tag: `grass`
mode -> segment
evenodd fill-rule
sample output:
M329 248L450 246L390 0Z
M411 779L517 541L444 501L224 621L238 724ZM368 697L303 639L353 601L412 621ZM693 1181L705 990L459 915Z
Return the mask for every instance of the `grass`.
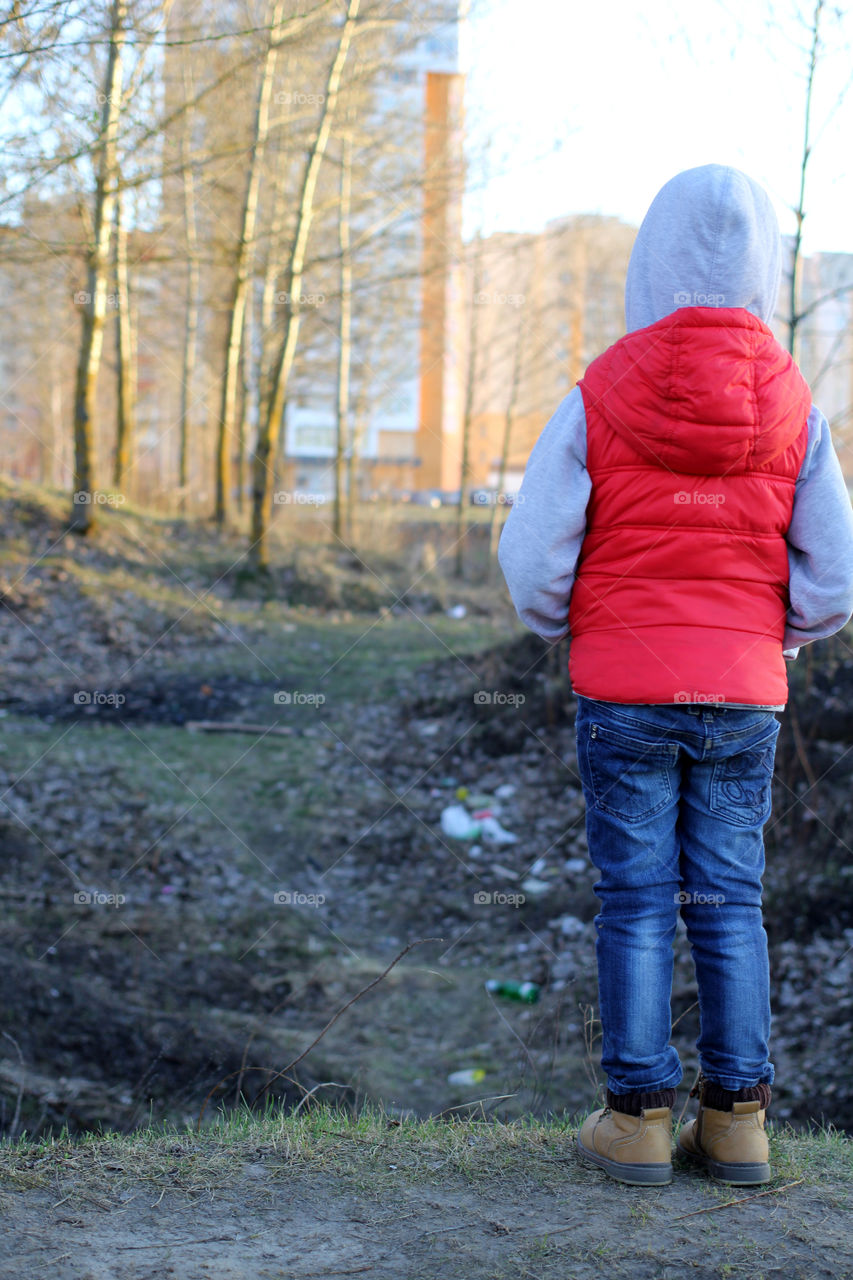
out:
M273 1176L287 1177L288 1171L330 1175L378 1191L403 1179L414 1186L439 1182L454 1174L473 1184L523 1178L546 1188L587 1180L589 1174L576 1162L574 1136L585 1116L522 1117L507 1123L475 1116L447 1115L422 1119L392 1118L380 1105L367 1104L356 1114L313 1101L303 1110L284 1114L272 1103L261 1116L244 1111L215 1115L207 1127L165 1125L138 1129L128 1134L108 1132L73 1138L66 1132L33 1143L25 1136L0 1146L0 1185L21 1190L49 1185L58 1176L73 1177L78 1188L94 1187L108 1175L122 1174L122 1181L137 1181L191 1191L229 1186L240 1179L244 1167L264 1160ZM841 1201L853 1186L853 1140L828 1125L807 1133L771 1123L769 1129L773 1175L768 1191L795 1181L833 1187ZM696 1175L711 1201L724 1202L755 1191L722 1186ZM631 1211L640 1224L646 1224L648 1211L639 1203Z

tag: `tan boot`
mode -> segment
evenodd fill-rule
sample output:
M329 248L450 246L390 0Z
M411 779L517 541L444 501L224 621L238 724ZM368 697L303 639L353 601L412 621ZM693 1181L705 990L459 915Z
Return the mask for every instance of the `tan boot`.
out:
M722 1182L749 1185L770 1181L769 1146L764 1127L765 1113L758 1101L734 1102L731 1111L721 1111L706 1107L700 1096L698 1116L683 1126L678 1137L678 1150L705 1167L712 1177Z
M633 1185L657 1185L669 1183L672 1179L671 1148L671 1108L661 1107L643 1110L638 1117L614 1111L607 1107L592 1113L583 1124L577 1136L577 1146L582 1159L597 1165L616 1180Z

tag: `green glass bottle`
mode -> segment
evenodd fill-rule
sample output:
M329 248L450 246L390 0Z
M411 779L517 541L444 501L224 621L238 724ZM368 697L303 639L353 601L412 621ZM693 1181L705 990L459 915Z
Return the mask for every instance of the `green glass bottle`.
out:
M490 979L485 982L485 987L490 993L525 1003L534 1003L538 1000L540 993L540 988L538 984L528 981L523 983Z

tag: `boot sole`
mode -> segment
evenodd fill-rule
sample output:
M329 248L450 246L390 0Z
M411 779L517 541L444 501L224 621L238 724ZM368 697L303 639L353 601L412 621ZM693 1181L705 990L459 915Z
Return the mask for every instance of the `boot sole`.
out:
M672 1180L672 1163L662 1163L630 1164L612 1160L588 1149L582 1145L578 1135L576 1142L578 1152L582 1159L601 1168L614 1179L627 1185L648 1186L669 1184Z
M738 1163L725 1163L716 1161L706 1155L690 1151L681 1146L677 1146L678 1152L697 1164L701 1165L715 1180L734 1185L756 1185L769 1182L772 1177L769 1162Z

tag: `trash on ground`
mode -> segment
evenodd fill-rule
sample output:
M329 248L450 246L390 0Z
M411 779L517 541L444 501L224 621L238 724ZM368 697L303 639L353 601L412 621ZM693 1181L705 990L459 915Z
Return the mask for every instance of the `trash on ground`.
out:
M460 1070L450 1073L447 1078L448 1083L459 1086L465 1086L477 1084L485 1078L486 1073L484 1069L480 1068L467 1069Z
M497 844L511 844L517 842L518 837L503 827L491 809L480 809L471 814L464 805L458 803L444 807L441 816L441 827L444 834L454 839L473 840L482 836L486 841Z
M484 816L480 821L481 832L485 839L501 844L509 844L516 843L518 838L515 834L504 829L495 816Z
M546 881L533 876L528 876L521 882L521 887L525 892L534 896L540 896L552 890L553 886L552 882Z
M483 829L482 823L473 820L464 806L458 804L445 807L441 815L441 827L444 834L454 839L469 840L477 839L482 833Z
M540 989L538 984L528 981L520 983L511 981L502 981L494 979L490 979L485 982L486 990L492 994L526 1003L534 1003L539 999Z

